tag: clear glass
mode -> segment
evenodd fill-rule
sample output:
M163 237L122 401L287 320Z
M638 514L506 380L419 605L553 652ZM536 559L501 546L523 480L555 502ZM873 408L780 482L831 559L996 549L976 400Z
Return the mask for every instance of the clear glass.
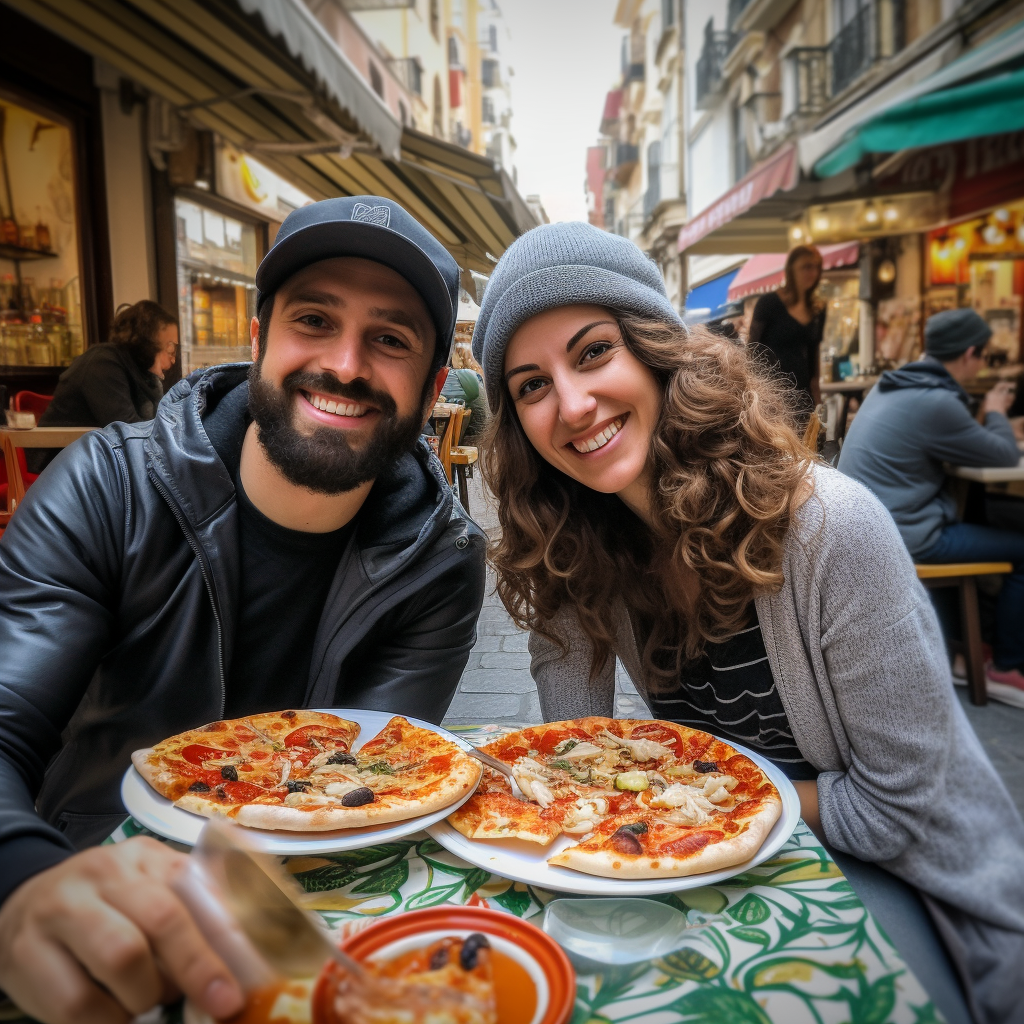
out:
M227 216L187 199L177 198L175 202L177 249L177 265L182 362L184 374L200 368L229 362L248 361L251 357L249 323L255 312L257 253L256 226Z

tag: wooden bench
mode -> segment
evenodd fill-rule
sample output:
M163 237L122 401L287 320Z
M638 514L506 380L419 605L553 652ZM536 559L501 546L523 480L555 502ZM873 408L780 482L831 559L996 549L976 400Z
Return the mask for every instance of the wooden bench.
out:
M971 702L981 706L987 703L987 695L982 648L982 640L976 581L978 576L1010 574L1013 570L1012 564L1007 562L983 563L919 564L915 566L918 577L926 588L935 589L955 586L959 588L962 641L963 654L966 664Z

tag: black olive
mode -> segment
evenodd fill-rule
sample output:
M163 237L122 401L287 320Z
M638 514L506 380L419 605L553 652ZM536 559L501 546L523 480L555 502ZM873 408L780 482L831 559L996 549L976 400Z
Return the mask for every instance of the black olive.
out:
M227 799L227 795L225 790L223 786L216 786L215 793L218 798L222 800Z
M364 805L374 801L374 793L367 787L360 787L344 795L341 802L343 806L350 807L355 807Z
M311 784L307 780L289 779L285 784L289 793L302 792L308 791Z
M231 781L238 781L238 773L236 767L232 765L228 765L221 768L221 777L226 780Z
M281 717L287 719L291 719L296 716L296 712L293 710L288 710L281 713Z
M200 781L196 781L189 787L188 791L195 793L209 793L211 788L206 782Z
M635 835L640 835L648 832L649 828L646 822L642 821L631 823L622 826L618 831L627 831Z
M338 752L333 754L327 759L326 764L347 765L356 765L357 761L356 757L350 753Z
M430 959L429 970L438 970L446 966L449 960L449 949L445 945L435 950Z
M460 964L464 970L471 971L476 967L480 948L490 948L489 940L482 933L473 933L464 939L460 953Z
M698 759L693 762L693 767L695 771L702 773L718 772L718 767L716 763L711 761L706 762Z
M617 852L624 855L639 855L643 853L643 848L635 833L626 827L617 830L612 836L610 840L611 847Z

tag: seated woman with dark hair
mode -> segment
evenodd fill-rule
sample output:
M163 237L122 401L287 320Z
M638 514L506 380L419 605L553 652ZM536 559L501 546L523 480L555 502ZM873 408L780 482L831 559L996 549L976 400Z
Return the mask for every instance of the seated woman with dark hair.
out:
M162 380L165 372L174 365L178 336L177 320L154 301L143 300L132 305L124 304L116 311L108 343L92 346L74 360L60 376L53 400L39 421L39 426L74 426L103 427L118 421L130 423L152 419L163 394ZM39 473L54 458L59 449L38 449L28 453L30 471Z

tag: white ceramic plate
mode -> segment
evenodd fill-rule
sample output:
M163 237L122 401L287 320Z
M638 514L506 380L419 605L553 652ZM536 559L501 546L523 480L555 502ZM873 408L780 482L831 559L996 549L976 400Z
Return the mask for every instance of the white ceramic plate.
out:
M296 832L247 829L247 834L263 852L282 855L330 853L364 848L406 836L442 820L469 799L474 789L446 807L426 815L379 825L325 832ZM188 846L194 845L207 818L182 809L156 792L131 766L122 780L121 795L126 810L140 824L159 835ZM394 716L389 713L357 709L313 709L358 723L361 730L351 750L358 751L364 743L378 734ZM439 734L465 750L467 743L443 729L421 720L406 716L411 723Z
M426 830L444 848L469 863L507 878L554 891L596 896L652 895L717 884L752 868L773 856L788 840L800 819L799 799L792 783L779 769L754 751L730 741L731 747L751 758L768 776L779 791L782 801L782 813L755 856L746 862L718 871L680 877L626 880L603 877L547 864L547 859L576 842L572 837L560 835L547 847L521 840L469 840L443 819Z

